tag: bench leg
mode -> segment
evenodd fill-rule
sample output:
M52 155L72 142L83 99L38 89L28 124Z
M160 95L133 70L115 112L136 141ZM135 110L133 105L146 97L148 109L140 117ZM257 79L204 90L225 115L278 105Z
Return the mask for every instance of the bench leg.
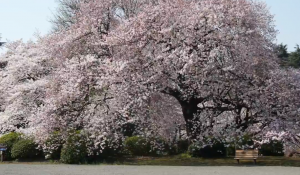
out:
M239 164L239 159L236 159L238 164Z
M254 164L256 164L256 159L254 159Z

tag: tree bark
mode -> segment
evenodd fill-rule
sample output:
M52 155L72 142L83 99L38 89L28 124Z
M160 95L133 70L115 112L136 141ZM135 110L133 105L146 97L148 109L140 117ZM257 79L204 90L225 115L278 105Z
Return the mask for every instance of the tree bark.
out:
M186 124L186 128L187 136L189 137L190 141L197 139L197 135L199 135L200 130L201 129L196 126L195 127L195 122L199 122L199 120L196 116L196 119L195 116L199 113L198 106L197 108L198 103L194 101L186 102L188 101L179 101L179 102L181 105L184 119L185 119Z
M186 131L190 142L196 140L201 131L201 128L197 126L195 126L195 122L200 122L199 118L194 116L198 115L201 112L198 106L199 103L203 102L204 99L200 98L194 98L188 99L182 98L182 94L179 93L181 92L171 89L166 89L161 92L163 93L175 97L180 104L182 109L183 115L186 125Z

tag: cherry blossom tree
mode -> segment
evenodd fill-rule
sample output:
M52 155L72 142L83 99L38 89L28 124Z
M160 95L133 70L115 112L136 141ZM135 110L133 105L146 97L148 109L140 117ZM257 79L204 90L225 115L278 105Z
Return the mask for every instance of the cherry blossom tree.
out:
M140 103L139 99L145 99L150 96L152 92L158 92L170 95L176 98L181 105L188 133L194 139L208 131L207 136L216 131L221 135L225 131L236 131L234 130L245 131L255 124L261 124L270 119L274 114L269 113L271 104L264 100L269 96L275 95L276 91L270 92L265 91L274 83L280 81L282 77L277 76L278 67L272 54L273 44L276 34L273 22L273 17L268 12L265 4L246 0L236 1L227 0L223 1L172 1L160 2L159 5L147 7L135 17L111 32L107 39L108 43L115 49L114 61L119 61L126 64L117 75L124 82L122 88L133 92L134 98L127 98L132 101ZM260 129L263 129L263 124Z
M265 4L257 1L243 0L148 0L141 1L127 0L90 0L79 2L78 8L73 16L74 22L66 28L40 38L37 43L28 43L16 42L9 45L10 50L1 61L0 82L1 106L2 132L20 128L30 128L39 143L43 144L49 135L55 131L60 131L64 140L70 130L78 130L87 135L91 151L102 149L107 142L116 143L124 139L124 125L130 123L136 124L136 134L152 137L160 136L169 139L175 137L178 126L185 125L187 135L192 140L201 140L205 137L234 138L247 132L259 138L270 138L273 133L297 137L299 133L298 121L299 113L299 71L293 69L283 70L278 66L273 45L276 35L273 18ZM16 125L10 121L18 121Z
M107 70L114 70L107 75L112 80L110 88L118 94L124 106L124 111L133 111L141 116L148 116L149 110L145 107L141 108L154 93L162 93L175 97L181 106L185 121L187 125L187 133L193 138L208 131L207 135L218 130L220 136L225 131L232 131L261 130L279 121L270 119L283 107L276 108L273 104L276 100L279 104L287 103L286 99L281 102L282 94L291 90L286 86L295 85L292 97L297 97L298 89L294 78L296 73L280 71L277 65L273 53L273 44L276 34L274 27L273 18L269 13L264 3L243 0L239 1L216 1L203 1L159 1L141 6L133 16L122 20L111 13L115 13L113 6L117 7L114 1L104 1L107 3L90 2L82 5L78 18L78 23L72 27L79 29L86 29L82 26L90 26L79 35L81 43L89 43L88 47L79 47L74 51L67 50L67 53L75 53L79 50L79 54L86 54L86 50L90 53L113 63ZM297 111L297 103L291 102L284 111ZM104 13L101 9L111 9L110 13ZM72 41L70 49L78 45ZM111 14L100 19L101 14ZM99 20L105 22L99 26ZM80 48L89 48L80 52ZM98 42L92 42L91 38ZM126 116L126 112L121 115Z
M32 42L24 43L20 40L6 45L8 51L3 56L0 61L1 66L0 73L0 77L1 87L0 85L1 102L0 106L1 110L1 121L3 121L1 128L1 133L27 127L30 116L35 115L39 106L43 105L43 99L45 95L47 80L43 78L48 75L52 71L52 67L44 54L40 52L38 44Z

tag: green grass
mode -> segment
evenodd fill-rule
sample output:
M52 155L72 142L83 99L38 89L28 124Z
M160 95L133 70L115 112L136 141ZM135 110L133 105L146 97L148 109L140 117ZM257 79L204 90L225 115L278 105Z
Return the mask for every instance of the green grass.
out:
M176 155L178 156L155 157L129 157L113 159L109 159L101 162L89 163L90 166L91 164L98 165L144 165L167 166L254 166L254 162L251 160L240 160L240 164L237 164L236 160L233 159L233 157L223 158L214 158L209 159L199 158L195 158L191 157L187 154ZM287 166L300 167L300 158L275 157L259 157L255 166ZM12 161L10 162L5 162L3 163L24 164L60 164L60 162L54 161L36 161L20 162Z
M129 165L147 165L170 166L250 166L254 165L254 164L253 160L240 160L240 164L237 164L237 161L232 158L234 157L222 158L207 159L201 158L193 158L186 154L181 154L183 155L164 157L146 157L132 158L128 158L109 163L107 161L105 164ZM256 166L291 166L300 167L300 158L273 157L262 157L257 160L257 162Z

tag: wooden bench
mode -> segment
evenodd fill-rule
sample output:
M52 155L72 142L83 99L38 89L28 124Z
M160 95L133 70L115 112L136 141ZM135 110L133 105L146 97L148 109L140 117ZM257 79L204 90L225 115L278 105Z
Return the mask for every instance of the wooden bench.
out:
M236 150L235 154L235 158L233 159L237 160L237 161L239 165L239 160L254 160L255 165L256 164L256 160L258 157L258 150Z

